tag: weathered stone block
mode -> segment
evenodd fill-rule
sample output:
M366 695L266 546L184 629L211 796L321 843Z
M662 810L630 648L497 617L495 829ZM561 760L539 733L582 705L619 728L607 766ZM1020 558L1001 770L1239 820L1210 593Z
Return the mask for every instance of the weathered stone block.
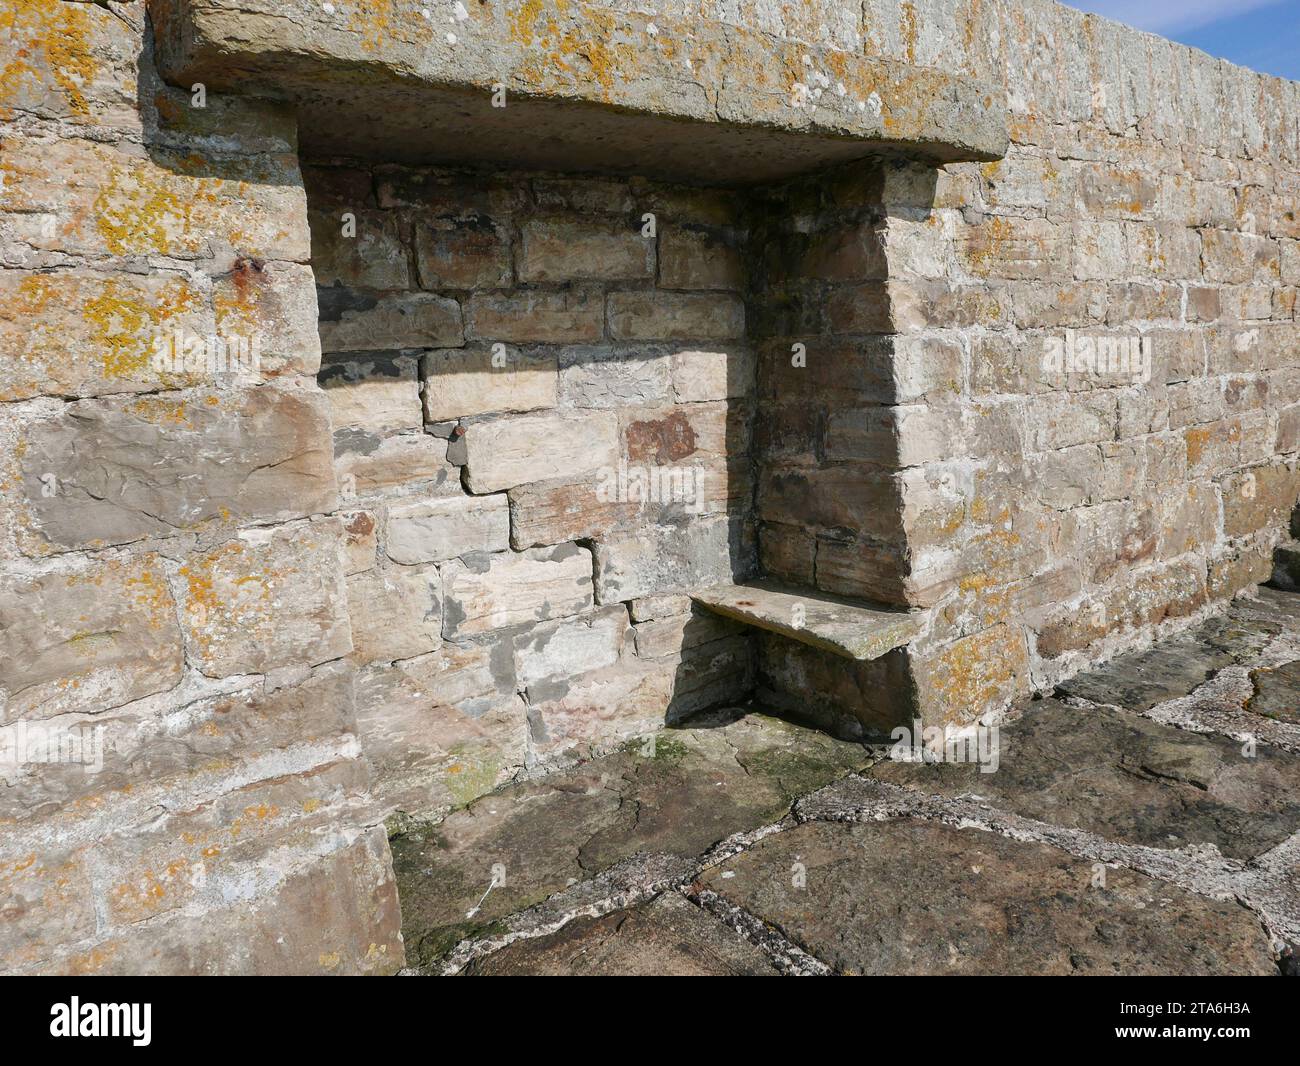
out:
M509 286L513 278L510 237L504 227L488 218L476 215L469 218L446 218L418 222L415 229L415 247L417 267L421 286L426 289L471 291Z
M574 415L556 413L511 416L475 422L465 428L466 482L471 492L479 493L492 492L554 477L558 471L572 477L586 472L594 474L602 468L614 468L617 464L617 433L615 417L607 412L588 412Z
M189 659L206 675L220 677L244 673L258 673L293 664L313 665L351 652L346 599L340 556L343 540L342 522L334 518L263 529L245 530L236 538L188 560L174 580Z
M598 537L635 522L641 510L640 502L619 499L608 493L603 501L598 491L602 484L600 478L586 478L576 481L548 481L517 486L509 490L511 534L511 547L519 549Z
M386 351L409 348L439 347L462 344L464 335L459 304L455 300L430 293L367 294L321 287L319 294L321 310L319 327L322 349L327 353Z
M423 492L436 491L450 496L462 493L458 468L448 460L448 441L425 433L408 431L381 438L359 427L337 431L334 436L335 466L341 495L351 498L397 490L416 488Z
M671 226L661 233L659 239L659 286L670 289L742 290L745 280L745 266L739 249L707 231Z
M682 350L673 352L671 357L672 385L676 400L681 403L714 401L751 395L755 387L757 363L754 350L746 348L730 348L723 351Z
M607 301L610 335L614 340L635 341L700 341L740 339L744 334L744 304L739 297L719 294L657 292L623 292L610 294Z
M435 567L377 567L350 576L347 581L348 607L353 646L352 661L359 665L411 658L437 650L441 643L440 581Z
M150 553L134 559L92 563L87 560L34 574L5 573L0 582L0 682L5 692L3 724L20 719L41 719L64 713L93 713L172 688L180 679L183 660L181 636L163 559Z
M417 816L432 816L463 805L488 792L523 767L526 733L524 702L516 695L508 641L492 644L444 645L437 653L404 663L372 668L361 673L357 685L357 735L368 760L375 768L374 794L383 812L398 810Z
M595 584L597 602L608 604L657 593L693 590L734 580L737 575L747 572L752 564L753 550L741 522L723 515L713 515L689 521L677 526L659 526L653 539L637 533L617 533L602 538L595 543Z
M669 357L667 351L647 351L640 349L570 347L562 350L559 356L559 399L563 406L582 409L649 405L664 402L669 392Z
M521 233L522 240L519 268L520 281L533 283L584 280L633 280L653 277L655 269L655 245L653 239L642 237L639 227L588 223L535 220L524 224Z
M117 397L68 403L54 418L31 423L23 432L21 467L27 502L11 501L28 519L32 552L123 543L149 536L166 536L211 524L258 520L284 520L334 508L336 496L325 399L318 391L267 386L244 391L197 390L131 399Z
M553 407L557 404L557 355L552 351L506 350L497 357L491 349L474 347L427 352L421 359L425 419L432 422L499 412L520 412Z
M175 337L209 339L215 328L206 293L185 276L115 276L79 271L48 272L0 271L0 346L7 355L0 373L0 397L10 401L39 395L84 396L175 388L208 383L213 375L202 365L177 373L155 368L154 357L158 344L167 355Z
M318 379L329 403L334 431L356 427L371 434L421 428L423 423L415 358L385 353L363 358L325 362Z
M553 548L491 555L472 555L465 559L451 561L442 568L444 587L444 637L454 640L511 626L580 614L592 606L592 552L570 543Z
M529 627L514 638L513 647L516 679L521 687L530 687L549 678L568 678L609 666L618 661L629 629L627 608L620 604L598 609L589 616Z
M449 497L444 499L422 500L390 508L386 532L386 552L396 563L407 564L442 561L475 552L499 552L509 548L510 528L510 508L504 493L478 497Z
M312 244L312 262L318 285L324 286L339 285L354 289L385 290L407 290L413 288L407 251L397 215L351 207L346 210L311 211L309 216ZM355 234L345 233L344 213L355 215Z
M600 340L604 331L604 300L597 294L580 289L554 293L529 291L506 294L479 293L472 296L467 305L467 336L490 343L590 343Z

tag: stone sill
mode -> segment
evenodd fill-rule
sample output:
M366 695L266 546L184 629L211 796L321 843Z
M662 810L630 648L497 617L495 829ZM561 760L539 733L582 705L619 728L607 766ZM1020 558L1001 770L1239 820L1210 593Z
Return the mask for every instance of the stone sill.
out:
M845 598L814 590L792 588L774 583L759 581L741 584L720 585L691 594L692 600L704 608L849 659L864 661L875 659L910 642L923 627L920 613Z

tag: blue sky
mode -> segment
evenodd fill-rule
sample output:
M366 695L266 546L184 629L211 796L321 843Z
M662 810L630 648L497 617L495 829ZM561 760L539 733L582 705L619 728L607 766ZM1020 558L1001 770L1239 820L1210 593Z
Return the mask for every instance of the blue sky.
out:
M1103 15L1170 38L1259 71L1300 80L1300 0L1132 0L1128 2L1076 0L1065 0L1071 6Z

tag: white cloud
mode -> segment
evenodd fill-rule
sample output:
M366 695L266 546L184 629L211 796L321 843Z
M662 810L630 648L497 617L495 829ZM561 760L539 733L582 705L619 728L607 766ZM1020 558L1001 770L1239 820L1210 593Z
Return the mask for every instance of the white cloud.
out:
M1072 6L1102 15L1141 29L1164 34L1188 31L1275 4L1280 0L1146 0L1140 6L1131 0L1068 0Z

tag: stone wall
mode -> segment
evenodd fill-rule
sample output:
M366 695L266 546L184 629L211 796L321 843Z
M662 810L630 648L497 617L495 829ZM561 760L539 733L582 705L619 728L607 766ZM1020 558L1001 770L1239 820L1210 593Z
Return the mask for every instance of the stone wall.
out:
M1188 621L1263 578L1299 490L1300 88L1053 4L953 0L564 7L563 26L532 5L472 4L452 31L424 25L417 5L228 0L0 0L0 730L29 757L0 767L0 970L8 972L392 972L404 957L383 816L439 813L512 776L583 756L759 682L766 697L877 728L911 715L962 721ZM797 585L915 608L923 636L861 666L692 613L686 591L756 569ZM702 512L596 499L602 468L618 462L705 470ZM257 341L257 359L157 360L157 344ZM428 167L428 162L534 167L514 175ZM1109 362L1081 364L1079 339L1101 337ZM535 172L541 166L621 172L604 178ZM499 76L514 101L498 113L487 96Z
M292 115L252 100L210 97L204 110L155 76L140 4L0 2L0 436L4 437L0 499L0 675L6 764L0 772L0 970L7 972L392 972L404 957L388 845L357 742L347 592L338 559L348 537L332 471L329 403L315 381L320 355L306 213ZM260 336L260 368L226 375L153 364L155 336Z
M744 344L744 227L736 195L639 181L339 164L310 165L305 171L324 358L319 380L329 403L349 547L347 567L362 746L377 770L376 794L385 808L425 817L464 803L524 770L586 756L711 704L743 697L751 684L748 640L735 623L692 612L686 592L752 571L751 458L754 358Z

